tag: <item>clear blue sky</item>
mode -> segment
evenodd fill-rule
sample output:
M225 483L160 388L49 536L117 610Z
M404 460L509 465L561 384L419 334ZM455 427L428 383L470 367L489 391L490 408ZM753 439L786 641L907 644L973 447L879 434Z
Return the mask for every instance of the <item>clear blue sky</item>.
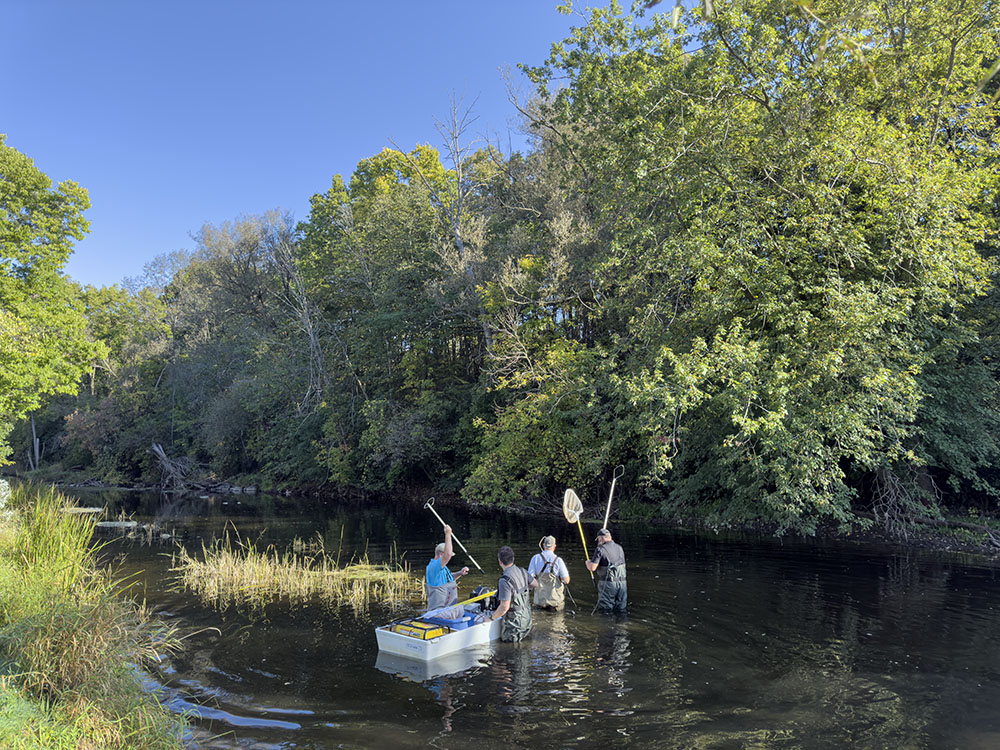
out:
M539 64L580 18L556 12L557 0L433 0L429 2L340 2L336 0L173 0L159 3L146 0L0 0L3 34L0 43L0 132L55 182L72 178L89 191L91 231L77 246L65 272L84 284L109 285L142 273L144 264L159 254L194 247L190 235L204 225L279 208L306 220L310 195L327 190L334 173L349 177L358 161L378 152L393 140L406 150L421 142L441 146L434 119L447 117L453 93L470 103L477 98L475 133L500 133L505 147L517 116L507 99L501 69L509 65L526 94L531 87L515 67L520 62ZM523 143L512 129L515 148Z

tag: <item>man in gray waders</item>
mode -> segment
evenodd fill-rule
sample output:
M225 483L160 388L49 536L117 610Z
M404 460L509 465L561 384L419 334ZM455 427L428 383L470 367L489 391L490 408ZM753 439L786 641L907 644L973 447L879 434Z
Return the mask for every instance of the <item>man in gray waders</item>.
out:
M493 620L503 618L501 640L510 642L523 640L527 636L532 626L532 617L529 591L539 585L524 569L514 565L514 551L508 546L502 546L498 552L498 560L503 572L498 582L497 593L499 605L489 618Z
M592 572L599 571L599 594L597 607L606 611L625 614L627 603L627 593L625 555L621 546L613 542L609 529L601 529L596 538L598 545L591 560L585 562L587 569Z
M553 536L549 535L542 538L539 543L540 553L533 556L528 568L528 573L539 582L539 587L534 594L534 607L561 610L565 607L565 592L570 580L569 572L564 561L555 554L556 541Z
M457 586L456 579L447 567L448 563L454 555L452 541L452 528L448 525L444 525L445 542L437 545L434 556L427 565L425 577L428 610L437 609L450 606L458 602ZM469 573L469 567L464 567L455 575L459 578Z

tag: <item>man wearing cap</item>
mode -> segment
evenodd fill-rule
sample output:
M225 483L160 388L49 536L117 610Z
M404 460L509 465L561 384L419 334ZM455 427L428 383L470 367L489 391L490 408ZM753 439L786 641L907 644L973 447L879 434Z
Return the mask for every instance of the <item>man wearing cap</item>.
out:
M596 538L598 545L591 560L586 561L586 567L592 572L599 572L599 589L598 608L610 612L625 613L627 604L627 593L625 555L621 546L613 542L609 529L601 529Z
M452 528L448 525L444 525L445 542L437 544L434 556L427 565L425 577L428 610L437 609L458 603L457 585L455 577L446 566L454 555L452 543ZM464 567L456 574L457 578L466 575L469 571L469 567Z
M565 601L565 587L570 583L570 576L565 562L554 553L556 542L555 538L550 535L542 538L539 543L540 552L532 557L528 567L528 573L538 581L539 585L534 594L534 607L563 610Z

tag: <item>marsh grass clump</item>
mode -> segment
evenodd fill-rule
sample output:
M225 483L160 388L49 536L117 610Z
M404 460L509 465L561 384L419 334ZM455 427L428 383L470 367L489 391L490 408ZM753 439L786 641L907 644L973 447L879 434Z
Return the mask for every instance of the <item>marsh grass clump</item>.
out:
M181 725L144 690L136 667L158 660L159 655L177 646L175 632L152 621L145 609L123 596L124 586L107 570L98 569L91 541L93 518L64 512L69 502L52 489L44 490L17 487L12 492L10 506L16 510L8 519L0 519L0 672L0 747L64 747L122 749L182 748Z
M373 601L395 605L407 603L422 595L421 583L403 562L394 560L388 564L372 564L366 555L341 567L338 560L326 554L321 542L306 545L300 538L293 540L290 551L281 553L272 544L262 549L252 542L238 539L234 542L228 534L208 546L203 545L201 559L194 558L183 547L175 554L174 567L183 583L205 602L219 608L244 605L258 608L282 598L297 602L316 601L330 605L348 605L357 613L365 612Z

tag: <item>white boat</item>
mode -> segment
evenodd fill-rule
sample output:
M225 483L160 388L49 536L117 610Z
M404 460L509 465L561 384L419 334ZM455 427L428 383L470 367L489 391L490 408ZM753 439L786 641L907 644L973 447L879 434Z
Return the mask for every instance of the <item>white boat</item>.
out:
M424 639L392 631L390 625L376 627L375 632L379 651L421 661L433 661L462 650L490 644L501 636L502 618L494 621L489 620L460 629L450 629L436 637Z

